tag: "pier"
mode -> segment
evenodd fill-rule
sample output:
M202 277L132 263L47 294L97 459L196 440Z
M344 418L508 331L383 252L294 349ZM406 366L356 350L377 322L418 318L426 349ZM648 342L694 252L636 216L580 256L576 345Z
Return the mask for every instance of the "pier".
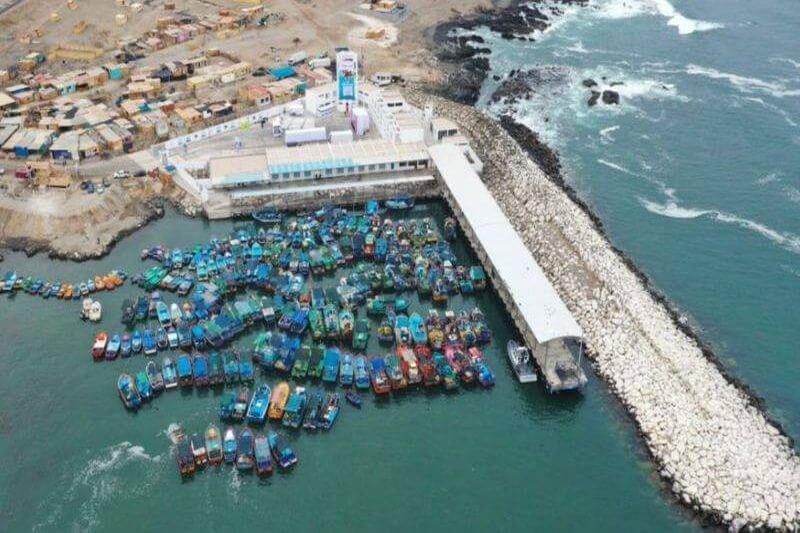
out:
M526 246L475 171L460 148L451 144L441 144L428 148L439 179L442 194L449 204L526 343L530 348L550 391L555 392L580 389L588 380L580 366L583 349L583 331L559 296Z

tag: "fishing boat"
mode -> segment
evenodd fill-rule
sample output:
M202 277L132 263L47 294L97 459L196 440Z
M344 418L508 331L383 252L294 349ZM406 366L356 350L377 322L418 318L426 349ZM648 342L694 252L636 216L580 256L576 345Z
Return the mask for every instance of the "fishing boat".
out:
M167 429L167 435L173 445L177 445L180 441L180 440L185 438L185 434L182 428L179 424L175 423L170 423Z
M352 345L354 350L365 350L369 337L369 322L365 319L360 319L356 322L355 326Z
M194 458L189 440L184 436L181 437L176 445L176 458L180 475L185 478L194 474L196 467Z
M413 208L415 203L413 198L409 195L401 195L397 197L385 201L385 207L390 210L407 210Z
M137 321L142 321L146 319L148 314L148 307L149 303L147 298L141 295L137 300L135 308L134 319Z
M120 351L121 339L119 334L114 334L111 339L106 346L105 355L105 360L112 360L116 359Z
M379 357L373 357L370 363L370 378L373 389L376 394L388 394L391 390L391 384L387 374L385 361Z
M148 401L152 399L153 395L153 390L150 384L148 376L146 372L142 371L137 373L135 377L135 384L138 391L143 401Z
M292 428L299 428L302 424L306 409L308 399L305 388L298 386L291 395L286 405L282 422L284 426Z
M311 396L307 403L307 410L303 424L303 428L310 430L314 430L318 429L318 423L317 421L323 407L324 396L320 391L315 391Z
M342 309L339 314L339 321L340 337L343 342L348 343L352 341L354 332L354 314L348 309Z
M108 334L105 332L101 332L95 337L95 341L92 347L91 352L92 358L96 361L102 360L105 356L106 349L108 342Z
M270 387L265 382L257 388L251 400L246 414L247 422L251 424L263 424L265 421L271 393Z
M146 365L145 370L149 383L154 393L159 393L164 390L165 386L164 380L162 374L155 361L150 360Z
M208 461L207 449L206 448L205 439L203 435L196 433L190 437L190 445L195 464L200 467L204 466Z
M408 381L402 370L402 362L399 356L395 354L389 354L384 359L386 366L386 373L389 379L392 390L400 390L406 388Z
M322 413L322 430L330 430L337 418L339 411L339 406L340 398L339 393L335 392L328 394L325 400Z
M249 471L253 469L255 463L254 452L254 437L253 433L249 428L245 427L241 432L238 438L237 447L236 467L240 471Z
M169 348L173 349L177 349L179 346L179 339L176 331L174 327L169 327L166 332Z
M225 382L224 365L223 359L219 352L212 351L209 356L209 385L218 385Z
M231 464L235 463L237 451L237 440L235 430L229 426L226 430L223 440L223 456L225 463Z
M459 384L458 376L446 357L438 352L434 354L433 358L436 370L440 377L445 389L449 391L457 389Z
M225 352L223 365L226 383L234 383L239 382L240 378L239 370L240 370L239 360L237 354L233 352Z
M403 372L406 377L409 384L413 386L422 382L422 373L416 356L413 350L407 345L402 345L397 348L397 354L401 359L401 365Z
M164 382L165 389L169 390L178 386L178 378L177 369L174 361L169 357L165 357L162 362L162 375Z
M132 341L131 336L127 333L122 335L120 343L120 348L119 352L121 357L125 358L130 357L132 348Z
M142 351L143 343L142 334L139 330L135 330L131 338L131 351L138 354Z
M455 219L451 217L447 217L444 222L444 233L445 239L450 240L455 239L456 235L457 225Z
M478 383L484 388L488 388L495 385L495 377L482 355L480 351L477 347L473 347L468 350L470 359L473 367L475 370Z
M220 420L224 421L228 421L232 420L234 410L236 402L236 395L233 391L229 391L224 393L220 401L219 412L219 416Z
M157 348L163 350L169 348L169 340L165 329L159 325L156 330L156 340Z
M193 382L194 386L200 387L209 386L209 378L208 361L205 355L201 353L197 353L194 357L193 362Z
M89 321L94 322L99 322L102 317L102 305L99 301L95 300L96 301L92 301L87 314Z
M394 340L394 331L388 319L383 319L380 324L378 331L378 338L380 342L385 343L392 343Z
M307 374L309 377L318 379L321 378L323 370L325 345L321 344L317 344L312 347L310 360Z
M192 362L191 357L187 354L181 354L177 360L177 364L178 382L181 387L191 387L193 383Z
M245 382L253 382L254 378L254 369L252 361L248 359L244 358L239 358L239 369L240 381Z
M240 421L244 420L249 404L249 387L242 387L237 394L232 413L231 419L235 421Z
M182 323L177 326L176 331L178 339L178 346L183 349L188 349L192 347L193 341L191 330L189 327Z
M326 333L326 337L330 340L337 340L339 337L339 322L336 308L332 305L327 305L323 310L323 316Z
M424 319L417 313L413 313L409 318L409 327L411 334L414 343L423 345L428 343L428 337Z
M122 304L122 315L121 319L122 323L127 325L131 324L134 320L135 316L135 309L132 303L129 299L125 299Z
M279 420L283 417L286 404L287 404L290 394L290 388L288 382L281 382L273 388L269 403L268 414L269 420Z
M257 435L255 438L254 449L256 473L260 476L266 476L272 474L273 468L270 445L267 437L263 435Z
M224 457L222 438L218 428L213 424L209 424L205 432L205 445L207 453L208 462L212 464L219 464L223 461Z
M135 385L132 377L128 374L122 374L118 377L117 386L120 397L125 407L131 410L138 410L142 402L141 397Z
M323 361L322 381L330 383L335 383L338 377L340 356L339 350L335 347L328 347L325 351Z
M509 340L507 344L507 355L514 371L520 383L529 383L537 381L537 376L530 352L526 347L519 345L515 340Z
M303 345L298 352L297 357L293 365L291 372L292 378L297 379L301 379L305 378L308 372L309 365L309 361L311 357L311 347L307 345Z
M354 358L354 380L356 388L361 389L368 389L370 385L368 366L368 362L366 356L362 355L359 355Z
M359 409L361 408L363 402L362 398L358 393L352 390L346 392L345 397L348 402L355 407Z
M339 381L342 386L352 386L354 379L354 367L353 356L350 354L343 354L341 361L339 375Z
M165 327L171 324L171 318L170 314L169 309L166 303L162 301L157 301L155 306L157 319L161 325Z
M394 329L395 335L395 340L398 345L407 344L411 342L410 326L409 328L410 322L408 316L401 314L396 317Z
M441 384L441 377L438 373L430 350L425 346L417 345L414 349L422 375L422 382L425 387L437 386Z
M323 315L323 311L317 308L314 308L309 311L308 320L309 318L309 328L311 332L312 338L315 342L321 340L325 335L325 325Z
M288 469L294 466L298 461L296 455L293 450L289 445L284 436L274 431L270 431L268 438L269 443L273 457L281 469Z

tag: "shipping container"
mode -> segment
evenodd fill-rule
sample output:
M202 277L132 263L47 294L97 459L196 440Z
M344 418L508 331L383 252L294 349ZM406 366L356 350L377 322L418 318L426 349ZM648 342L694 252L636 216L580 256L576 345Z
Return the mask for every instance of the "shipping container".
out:
M325 127L315 127L311 128L287 130L286 129L284 138L286 146L293 146L304 143L325 141L327 138L327 133Z

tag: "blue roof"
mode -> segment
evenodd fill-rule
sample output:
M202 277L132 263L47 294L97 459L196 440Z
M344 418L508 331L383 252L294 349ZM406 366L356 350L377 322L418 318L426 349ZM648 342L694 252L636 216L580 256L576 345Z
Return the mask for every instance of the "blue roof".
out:
M296 72L294 68L290 66L280 67L274 68L270 70L270 74L277 80L279 80L295 76Z
M297 163L273 165L268 166L271 174L280 174L296 172L332 170L343 168L354 167L355 165L351 158L341 158L337 159L331 159L302 163Z

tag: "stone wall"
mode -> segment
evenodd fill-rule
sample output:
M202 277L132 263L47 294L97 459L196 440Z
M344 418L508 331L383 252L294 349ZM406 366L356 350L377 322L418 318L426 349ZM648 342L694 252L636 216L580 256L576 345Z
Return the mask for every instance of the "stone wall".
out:
M592 219L528 157L523 149L499 124L477 110L410 89L405 94L414 105L434 104L435 112L457 121L484 163L484 181L586 333L587 353L596 371L631 414L660 473L679 500L710 519L738 529L744 526L777 529L800 528L800 464L789 440L764 414L743 389L725 377L692 337L674 321L674 315L606 239Z

